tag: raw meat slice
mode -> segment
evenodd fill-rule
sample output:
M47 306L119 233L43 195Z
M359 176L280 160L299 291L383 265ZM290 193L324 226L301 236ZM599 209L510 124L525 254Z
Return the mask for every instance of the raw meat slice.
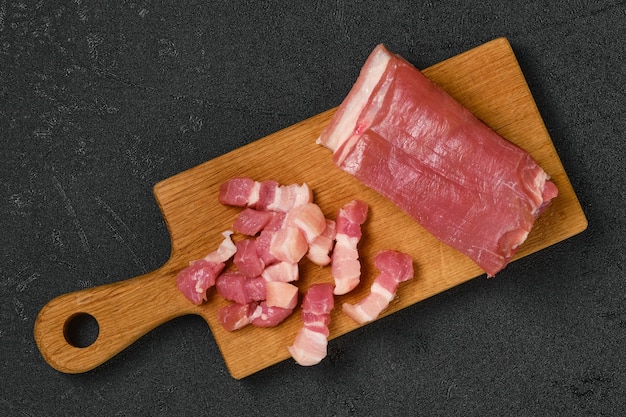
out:
M282 185L273 180L268 180L259 182L246 177L232 178L220 185L219 196L220 203L233 206L254 208L258 210L268 210L286 212L294 207L312 202L312 192L307 184L297 185L298 184Z
M295 285L285 282L272 281L272 282L265 282L266 302L269 307L278 307L292 310L296 307L298 300L298 289Z
M332 295L333 289L333 284L327 283L318 283L310 286L306 293L302 303L302 310L303 314L311 314L321 316L330 313L334 307L334 299Z
M312 192L307 184L297 185L296 183L291 185L280 185L275 187L272 194L273 199L265 198L267 199L262 200L263 204L257 204L257 208L282 212L287 212L293 208L312 202Z
M269 231L274 231L278 230L283 227L287 213L283 212L269 211L272 215L270 219L263 229Z
M250 236L254 236L264 229L273 218L273 212L262 210L256 210L248 207L241 211L233 223L233 229L239 233Z
M259 183L247 177L235 177L237 178L232 178L220 185L219 194L218 198L221 204L237 206L240 207L251 206L255 205L258 198L258 189Z
M327 354L327 339L329 334L328 325L330 322L330 312L334 306L333 289L333 285L328 283L312 284L305 294L302 304L302 314L303 326L298 332L292 345L288 346L288 351L298 364L305 366L311 366L320 362Z
M247 278L259 277L265 268L265 264L262 259L258 254L256 243L256 240L252 239L244 239L237 242L236 245L237 251L233 258L233 262L237 269L243 273Z
M254 318L253 314L254 314L257 308L257 303L253 302L248 304L242 304L232 303L219 309L217 313L218 317L218 320L227 331L233 331L241 328L249 324Z
M358 200L353 200L343 206L339 211L336 221L336 229L335 244L332 255L332 263L331 267L332 273L335 282L334 295L342 295L348 293L360 283L361 268L357 246L362 235L361 226L365 221L367 216L368 208L367 204Z
M336 234L336 222L329 219L325 219L326 226L323 232L309 243L309 249L306 255L309 260L318 265L323 266L328 265L331 261L330 254L334 245Z
M214 285L217 277L224 268L226 263L236 252L236 247L231 238L233 231L227 230L222 233L224 238L216 250L210 253L202 259L192 261L189 266L181 270L177 275L177 287L189 300L195 304L200 304L207 299L206 293L208 289Z
M287 309L279 307L273 307L268 305L266 301L261 301L257 307L254 313L253 312L254 317L251 321L251 325L258 327L274 327L281 323L293 313L293 309Z
M528 153L501 137L403 59L390 53L383 45L378 45L368 59L356 83L317 142L333 150L336 165L391 200L437 238L471 258L491 277L504 268L527 237L537 217L558 191L547 175Z
M256 247L258 255L266 266L276 263L278 260L271 252L271 246L275 231L263 230L260 234L256 239Z
M297 263L306 253L308 249L308 245L303 235L300 230L294 227L285 227L273 233L270 245L269 253L278 260L291 263Z
M266 296L265 280L261 277L249 278L239 271L225 271L217 277L215 284L217 293L223 298L239 304L247 304L254 301L264 300Z
M177 274L176 283L178 288L185 296L188 300L195 304L199 305L207 299L206 293L209 288L215 285L216 278L226 265L222 262L211 262L203 259L192 261L189 266L183 269Z
M271 265L267 266L261 275L265 280L267 282L288 282L297 281L299 278L299 268L297 263L285 262L278 262Z
M300 230L309 244L326 229L326 220L322 211L318 205L313 203L309 203L295 207L287 213L285 221L285 226L294 227Z
M377 318L383 310L387 308L390 302L395 296L399 283L412 279L414 274L412 259L409 255L399 252L391 250L386 250L378 253L374 258L374 265L379 269L380 273L375 279L370 289L370 293L356 304L343 303L342 308L343 312L360 324L365 324Z

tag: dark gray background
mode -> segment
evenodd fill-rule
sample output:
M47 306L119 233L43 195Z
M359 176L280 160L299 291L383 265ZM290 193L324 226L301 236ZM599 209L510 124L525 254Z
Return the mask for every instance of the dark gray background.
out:
M13 416L304 415L328 416L467 415L624 415L626 384L624 346L626 341L625 168L626 3L622 1L540 1L504 6L499 1L301 2L243 1L211 2L41 2L1 0L0 5L0 352L0 414ZM80 375L66 375L53 370L41 357L31 334L40 307L57 295L132 277L160 267L170 256L169 236L151 190L156 182L339 104L371 49L381 41L422 69L502 35L510 40L551 136L590 222L587 232L514 263L492 280L482 277L330 342L328 359L314 368L301 368L288 360L243 380L231 379L207 325L199 317L182 317L160 327L96 370Z

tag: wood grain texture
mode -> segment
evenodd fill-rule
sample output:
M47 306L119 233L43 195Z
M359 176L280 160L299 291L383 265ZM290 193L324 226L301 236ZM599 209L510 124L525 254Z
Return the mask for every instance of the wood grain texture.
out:
M227 303L210 290L206 304L194 306L179 293L175 285L175 273L189 263L216 248L222 239L221 232L230 228L239 209L221 206L217 200L218 186L227 179L236 176L248 176L258 180L273 179L283 183L307 183L313 188L315 200L328 218L335 218L337 210L351 199L358 198L368 202L370 210L360 247L363 264L361 284L352 293L335 298L336 307L345 302L355 302L366 294L376 273L372 260L374 253L387 248L408 252L415 260L415 278L401 285L397 297L383 315L387 315L483 274L481 270L468 258L438 241L388 201L333 165L330 151L316 144L315 140L336 109L332 109L165 180L155 185L154 192L171 235L172 249L170 260L160 269L136 278L57 297L42 309L35 324L35 338L44 358L57 370L73 373L87 371L106 361L153 328L177 316L195 314L202 316L209 324L229 370L234 378L242 378L289 357L286 347L291 344L301 324L299 308L279 327L267 329L248 327L232 333L226 332L216 321L216 311ZM515 258L523 257L586 230L587 221L546 129L508 41L500 38L423 70L424 74L439 85L504 137L527 150L549 174L561 193L542 216ZM64 330L69 317L82 312L92 314L99 322L100 336L91 346L84 348L73 347L65 341ZM330 267L322 268L304 260L301 264L301 278L297 284L302 295L313 282L332 282ZM331 340L359 326L336 308L331 315L330 334Z

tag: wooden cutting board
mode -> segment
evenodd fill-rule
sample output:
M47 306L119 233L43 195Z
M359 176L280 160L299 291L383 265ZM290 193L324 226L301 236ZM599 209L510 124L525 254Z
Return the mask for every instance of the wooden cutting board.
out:
M188 314L198 314L208 322L233 378L241 378L288 358L287 346L291 344L301 324L299 308L279 327L266 329L249 326L232 333L223 330L216 320L216 310L227 304L211 289L206 304L196 306L187 301L175 287L175 274L190 262L215 249L222 240L221 232L230 228L239 209L221 206L217 200L218 188L226 179L236 176L247 176L257 180L273 179L286 184L307 182L313 190L315 199L327 217L334 219L339 208L348 201L357 198L369 203L370 211L360 246L363 264L361 285L349 295L336 297L330 330L331 340L354 329L358 326L340 311L342 302L355 302L368 293L372 281L377 272L372 264L372 255L383 249L395 249L409 253L414 259L416 270L415 278L401 285L397 297L383 315L387 315L481 275L486 279L482 271L468 258L439 242L391 203L334 166L330 151L314 142L336 109L332 109L160 182L153 189L171 234L172 251L170 260L156 271L124 281L59 296L43 307L35 323L34 335L44 359L59 371L71 373L86 372L109 359L155 327L173 318ZM561 193L538 220L531 234L518 252L517 259L554 244L586 229L587 221L546 129L508 41L501 37L424 70L425 74L507 139L526 149L551 176ZM88 347L74 347L65 339L64 332L71 319L82 312L96 317L99 327L98 339ZM298 284L301 295L313 282L332 282L330 267L320 267L303 260Z

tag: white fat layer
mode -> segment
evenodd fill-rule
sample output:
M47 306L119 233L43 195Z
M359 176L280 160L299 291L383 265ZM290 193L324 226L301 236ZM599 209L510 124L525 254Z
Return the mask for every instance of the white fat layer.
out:
M253 206L259 201L260 195L260 183L261 182L255 181L249 196L248 199L248 206Z
M373 58L371 64L366 73L361 74L364 78L361 87L346 105L345 111L335 129L332 136L325 145L334 152L350 137L356 128L356 124L361 113L368 101L374 89L385 72L388 63L391 57L385 50L381 48Z
M391 302L396 294L392 293L382 286L376 282L374 282L371 287L371 292L374 293L381 295L387 302Z
M236 246L233 242L231 236L234 232L230 230L227 230L222 233L224 239L219 246L216 251L210 253L204 258L206 261L218 263L221 262L225 262L233 256L237 252Z

